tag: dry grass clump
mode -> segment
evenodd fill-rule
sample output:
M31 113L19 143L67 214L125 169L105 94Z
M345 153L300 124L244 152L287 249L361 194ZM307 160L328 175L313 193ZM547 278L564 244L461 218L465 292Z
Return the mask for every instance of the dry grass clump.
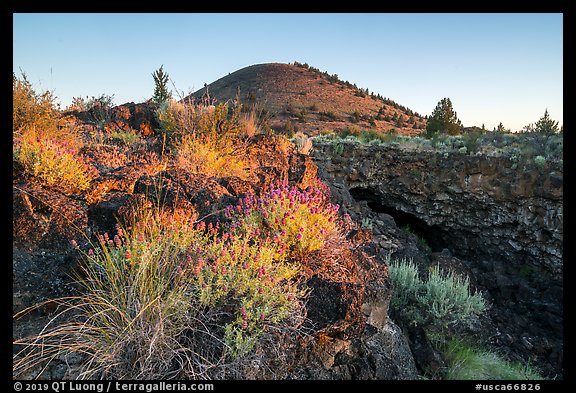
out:
M235 176L245 180L249 177L249 162L233 143L217 143L214 139L209 136L199 135L194 136L190 135L186 135L174 149L177 166L192 173L202 173L207 175L216 177Z
M185 170L195 173L203 173L214 177L235 176L246 180L249 176L249 162L246 156L245 138L255 134L258 129L256 116L254 112L245 113L241 111L241 104L236 105L231 111L227 104L211 105L198 105L191 102L178 102L171 100L161 106L157 112L166 141L167 146L174 157L177 166Z

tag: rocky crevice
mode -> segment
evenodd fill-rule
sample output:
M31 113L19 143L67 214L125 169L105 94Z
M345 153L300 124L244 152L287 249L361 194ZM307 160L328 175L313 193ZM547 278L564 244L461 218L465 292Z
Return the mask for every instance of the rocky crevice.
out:
M489 312L492 332L486 334L494 345L505 347L511 358L537 363L548 376L557 376L562 374L563 318L563 278L562 274L563 224L563 174L561 165L552 163L541 169L530 162L516 168L507 158L453 154L448 157L440 153L425 151L416 153L397 147L344 144L344 149L339 153L329 144L316 144L314 154L320 177L331 184L334 195L352 215L358 218L371 217L377 233L376 241L382 253L391 253L393 257L409 256L424 267L434 262L455 265L470 276L472 282L485 293L492 306ZM403 235L393 226L402 227L406 225L429 245L432 253L414 249L399 240Z

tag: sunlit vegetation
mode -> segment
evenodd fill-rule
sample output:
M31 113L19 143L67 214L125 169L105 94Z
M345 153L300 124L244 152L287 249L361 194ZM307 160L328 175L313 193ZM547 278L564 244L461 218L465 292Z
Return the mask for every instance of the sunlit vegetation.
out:
M540 156L551 162L563 162L563 135L558 133L554 134L547 134L535 132L527 133L472 132L459 135L449 135L437 133L433 133L429 136L412 136L400 135L392 131L384 132L374 130L362 131L349 129L344 133L328 133L311 138L314 143L324 143L337 144L346 143L362 145L388 146L419 151L434 151L444 154L477 155L507 158L514 162L529 162L534 161L535 157Z
M53 188L69 193L79 193L86 190L96 175L95 169L85 162L79 152L84 145L78 129L72 126L60 124L58 111L54 102L54 98L50 92L36 93L24 74L21 79L13 75L13 159L15 163L21 166L23 175L46 187Z
M335 259L340 250L333 244L344 241L344 225L337 206L330 203L327 186L317 179L306 191L277 182L257 195L249 193L223 211L224 221L205 221L185 211L174 211L160 204L137 203L123 220L118 220L115 231L96 234L96 238L80 234L70 245L82 262L74 277L80 289L77 295L51 301L59 305L59 312L39 334L15 341L14 373L19 376L54 361L76 355L84 358L77 378L127 378L134 379L209 378L215 370L229 368L256 349L263 339L274 343L274 333L285 330L296 338L306 317L305 306L309 291L304 281L309 262ZM215 106L178 102L168 99L160 104L157 112L163 165L213 177L236 176L242 179L250 177L250 164L245 156L249 138L260 132L257 115L237 105L220 104ZM107 134L104 127L93 128L88 135L77 132L70 146L65 140L55 141L44 131L21 126L14 144L15 159L22 164L32 180L44 186L80 193L88 190L91 180L99 174L85 166L82 149L98 155L103 150L121 151L127 156L132 146L143 144L143 138L131 130L116 130ZM36 305L22 311L15 318L23 317L43 305ZM311 142L303 143L298 149L309 152ZM78 109L86 109L86 102L77 100ZM118 157L120 164L129 159Z

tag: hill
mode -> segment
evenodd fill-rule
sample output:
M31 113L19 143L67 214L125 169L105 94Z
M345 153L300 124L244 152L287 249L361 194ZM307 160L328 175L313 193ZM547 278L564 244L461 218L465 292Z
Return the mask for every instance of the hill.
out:
M418 114L388 99L368 93L366 89L359 88L349 82L341 81L337 75L330 75L313 67L295 62L295 64L271 63L252 65L233 72L205 86L184 99L202 100L206 93L216 102L234 101L237 97L245 104L254 105L266 115L266 121L276 131L293 129L311 135L330 132L357 131L371 128L381 132L386 132L392 129L403 135L417 135L425 129L426 120Z

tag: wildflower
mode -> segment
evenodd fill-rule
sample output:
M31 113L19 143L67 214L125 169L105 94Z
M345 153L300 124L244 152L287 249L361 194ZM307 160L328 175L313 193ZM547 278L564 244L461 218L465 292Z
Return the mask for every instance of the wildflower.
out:
M95 255L94 254L94 252L92 248L91 247L88 251L88 255L91 256Z
M104 238L106 242L109 240L109 236L107 232L104 233Z
M290 294L288 294L287 299L290 303L293 299L293 296L290 292Z
M145 240L144 234L142 233L141 232L138 236L138 240L141 242L144 242Z
M248 325L248 324L247 320L244 320L242 324L242 328L245 329L247 329Z
M226 274L226 266L222 266L221 270L221 274L224 275Z
M125 258L127 259L131 259L131 254L129 249L127 250L126 251Z
M79 247L76 241L77 240L72 239L71 242L72 246L76 249L80 248Z
M123 231L119 224L117 223L116 225L117 235L121 237L123 236Z
M265 317L265 315L266 314L262 313L260 315L260 321L264 321Z
M119 236L117 235L115 235L114 238L114 242L116 246L116 247L120 247L121 245L121 241Z
M227 285L224 285L223 287L223 291L226 292L228 292L229 289Z
M296 236L296 238L297 240L301 240L302 238L302 233L298 233Z
M258 290L258 294L263 294L264 290L262 287L259 287Z
M241 311L241 316L242 314L243 319L246 319L247 315L247 311L245 307L243 306L240 311Z
M244 269L248 269L249 268L249 264L247 260L245 260L242 265L243 270Z

